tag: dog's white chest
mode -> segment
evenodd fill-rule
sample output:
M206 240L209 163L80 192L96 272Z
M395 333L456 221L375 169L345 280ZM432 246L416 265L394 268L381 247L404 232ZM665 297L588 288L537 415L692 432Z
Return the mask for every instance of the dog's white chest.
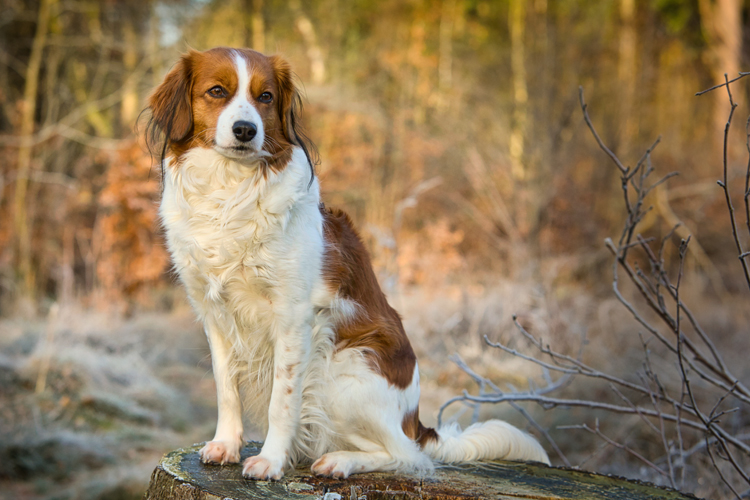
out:
M209 151L199 150L191 154L178 169L167 169L161 213L175 267L186 287L194 306L202 317L230 315L256 330L260 322L271 321L274 314L284 314L289 298L310 296L314 282L319 278L323 247L320 216L317 204L317 184L309 189L299 165L292 161L283 172L264 177L258 170L233 163Z

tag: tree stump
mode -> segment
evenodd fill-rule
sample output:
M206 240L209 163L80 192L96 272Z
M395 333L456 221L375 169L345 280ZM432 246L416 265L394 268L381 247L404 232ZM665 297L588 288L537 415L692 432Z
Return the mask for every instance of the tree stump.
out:
M575 470L548 467L543 465L497 461L438 467L433 475L426 477L388 473L356 474L344 480L314 477L310 472L309 466L300 466L286 474L280 481L256 481L244 479L241 474L241 464L219 466L201 464L198 453L202 443L168 453L154 471L144 500L234 500L247 499L344 500L411 499L490 499L517 500L522 499L549 500L687 500L696 498L673 490L640 482ZM251 441L242 451L242 459L258 454L263 444Z

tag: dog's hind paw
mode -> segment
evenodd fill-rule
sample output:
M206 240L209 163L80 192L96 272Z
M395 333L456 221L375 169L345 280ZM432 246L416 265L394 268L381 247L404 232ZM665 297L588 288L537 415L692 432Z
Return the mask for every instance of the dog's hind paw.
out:
M240 443L229 443L225 441L209 441L199 452L201 461L204 463L218 464L223 465L229 463L238 463L240 460Z
M349 459L349 455L345 452L332 452L324 455L314 462L311 468L312 472L317 476L322 476L331 477L337 479L345 479L354 471L352 470L356 465Z

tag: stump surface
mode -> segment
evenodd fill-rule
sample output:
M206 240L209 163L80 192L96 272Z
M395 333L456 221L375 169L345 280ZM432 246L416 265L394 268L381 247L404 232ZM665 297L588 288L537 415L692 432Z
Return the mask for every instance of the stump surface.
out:
M644 483L581 471L549 467L542 465L498 461L438 467L434 475L422 478L411 475L384 473L356 474L344 480L314 477L307 466L300 466L286 474L280 481L272 482L247 480L242 477L240 463L221 466L201 464L198 453L202 443L168 453L154 471L144 500L209 500L276 499L313 500L320 498L349 500L406 499L489 499L516 500L520 499L551 500L696 500L692 496ZM242 451L242 459L258 454L262 443L251 442Z

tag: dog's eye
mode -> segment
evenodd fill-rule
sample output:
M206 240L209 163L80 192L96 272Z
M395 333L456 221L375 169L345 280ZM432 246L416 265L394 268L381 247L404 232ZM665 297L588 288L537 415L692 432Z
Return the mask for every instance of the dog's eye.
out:
M258 98L259 101L263 103L270 103L273 99L273 95L269 92L263 92Z
M215 86L213 87L207 91L207 94L215 98L221 98L226 97L227 93L225 89L223 87L219 86Z

